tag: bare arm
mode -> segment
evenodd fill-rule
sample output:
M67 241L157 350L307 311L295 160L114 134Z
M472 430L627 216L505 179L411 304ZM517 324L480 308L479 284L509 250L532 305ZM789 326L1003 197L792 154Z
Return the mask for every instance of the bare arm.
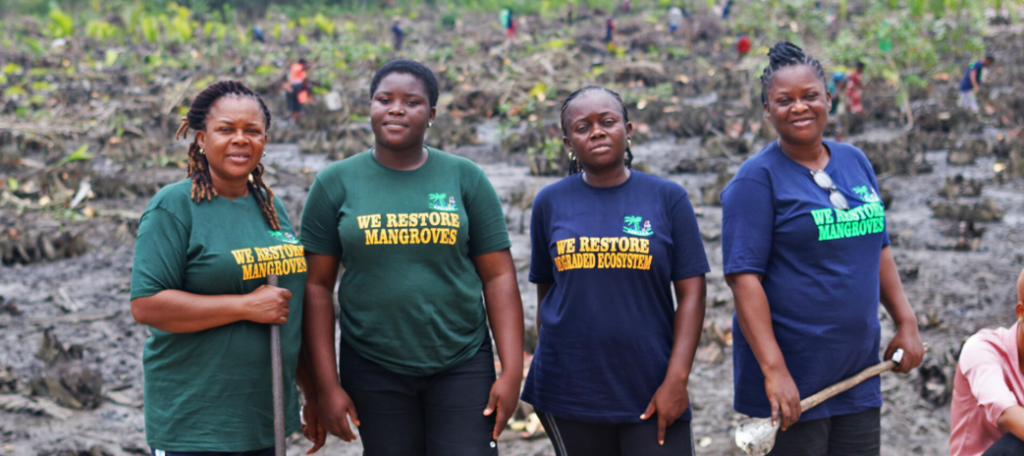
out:
M492 388L489 403L483 414L488 415L497 412L495 429L492 438L497 439L515 410L522 378L523 366L523 345L524 321L521 297L519 292L514 263L509 248L477 256L472 259L483 284L483 292L489 320L502 366L502 373Z
M285 324L288 314L288 301L293 295L287 289L263 285L251 293L243 295L200 295L178 290L165 290L153 295L131 300L132 315L137 322L164 331L174 333L186 333L197 332L245 320L268 324Z
M893 371L907 373L912 369L920 365L924 355L924 347L919 333L917 319L903 289L896 264L889 246L882 248L879 271L880 287L880 301L895 322L896 332L885 353L884 358L889 359L898 348L902 348L904 352L903 360Z
M970 81L972 85L973 90L977 93L980 89L978 78L978 69L971 69L970 74Z
M307 251L306 258L308 268L305 292L303 324L303 339L308 351L313 376L317 391L324 427L327 431L346 441L355 440L355 436L349 425L348 418L349 414L358 427L359 422L350 398L340 385L335 346L335 318L333 302L333 292L339 268L339 259L335 256L315 254Z
M788 369L774 334L768 300L761 283L761 278L757 273L727 274L726 279L733 292L735 299L737 317L741 330L756 358L766 379L766 391L772 406L772 421L777 423L781 413L781 424L783 431L799 420L801 413L799 392Z
M997 421L999 428L1014 435L1020 439L1024 440L1024 407L1018 406L1014 406L1005 410L1000 416Z

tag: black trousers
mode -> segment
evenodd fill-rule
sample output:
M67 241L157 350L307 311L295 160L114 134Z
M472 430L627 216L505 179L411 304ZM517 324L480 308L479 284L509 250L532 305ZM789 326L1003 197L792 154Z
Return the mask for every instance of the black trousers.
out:
M982 456L1019 456L1024 455L1024 442L1012 434L1006 433L1003 437L996 441Z
M397 374L361 356L342 341L339 350L339 360L341 385L352 399L361 423L359 430L364 449L364 456L497 456L497 444L491 437L495 424L495 415L483 416L496 375L490 342L488 338L477 354L470 360L441 373L420 377Z
M666 429L665 445L659 445L657 441L657 416L653 417L646 421L636 424L612 424L583 422L556 417L539 411L537 414L558 456L694 456L695 452L690 421L677 420Z
M795 424L786 431L778 432L775 446L768 456L880 456L880 408L873 408L864 412L806 421Z

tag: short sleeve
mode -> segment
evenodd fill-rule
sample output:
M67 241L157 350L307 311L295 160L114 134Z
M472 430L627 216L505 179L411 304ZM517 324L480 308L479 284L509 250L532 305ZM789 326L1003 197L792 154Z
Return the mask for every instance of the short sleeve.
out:
M859 159L863 168L870 178L871 183L877 194L881 199L881 190L872 166L870 162L861 150L860 152ZM886 216L883 220L885 227L882 232L882 241L881 248L888 246L891 242L888 232L888 220Z
M153 207L145 212L140 221L133 262L130 299L135 299L154 295L162 291L172 289L179 290L183 288L187 262L187 254L189 239L189 229L176 217L171 212L159 207Z
M672 282L704 274L710 271L703 243L694 211L684 189L671 207L673 254L671 277Z
M959 359L959 368L970 386L971 394L976 398L979 407L983 408L986 417L991 425L997 426L997 421L1004 411L1010 407L1020 405L1004 379L1003 364L1006 360L999 354L989 341L981 339L976 335L971 338L965 344Z
M481 170L474 165L477 175L475 185L471 186L467 195L463 195L466 202L466 210L469 221L469 256L475 256L482 255L511 247L506 221L500 200L492 185Z
M319 176L313 183L304 205L301 218L300 233L300 240L305 250L312 253L340 257L342 253L342 247L339 235L337 230L339 203L332 200Z
M537 196L532 207L530 226L531 254L531 260L528 280L533 283L554 283L553 268L553 262L550 251L549 237L547 229L551 225L545 214L545 199Z
M722 219L722 242L724 269L725 274L751 273L764 274L770 254L775 216L772 189L766 185L749 178L735 178L721 194L723 212Z

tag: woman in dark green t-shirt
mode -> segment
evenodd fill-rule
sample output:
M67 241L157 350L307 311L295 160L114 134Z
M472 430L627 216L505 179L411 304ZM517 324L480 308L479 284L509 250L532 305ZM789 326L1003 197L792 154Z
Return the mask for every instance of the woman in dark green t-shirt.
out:
M370 117L375 139L374 149L330 165L317 175L303 209L301 236L309 266L303 332L315 373L324 428L347 441L355 439L347 417L358 426L367 455L413 456L431 454L466 456L497 455L496 440L516 406L522 375L523 313L505 220L498 196L481 170L470 161L423 145L435 114L439 88L432 72L420 63L397 59L377 70L371 85ZM336 365L334 312L332 299L340 263L345 270L338 287L341 338ZM496 381L487 321L491 326L504 371Z
M146 434L153 453L163 455L216 453L255 456L273 455L274 443L269 324L281 324L282 357L285 381L286 430L290 433L300 428L296 380L306 396L307 437L315 442L314 451L322 445L326 435L319 423L313 381L300 357L302 306L306 269L303 250L294 236L286 211L262 180L264 148L271 115L259 96L237 81L220 81L197 94L178 134L197 131L189 150L188 178L165 187L152 199L141 217L132 274L131 307L135 320L150 327L151 336L146 342L143 355ZM279 275L279 288L267 285L268 274Z

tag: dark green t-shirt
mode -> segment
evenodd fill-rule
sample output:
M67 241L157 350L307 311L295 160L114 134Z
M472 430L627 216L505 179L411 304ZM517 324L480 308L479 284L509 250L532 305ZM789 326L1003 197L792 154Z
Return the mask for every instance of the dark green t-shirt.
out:
M488 335L482 298L482 284L471 257L511 247L500 201L483 172L470 161L429 147L427 161L415 171L399 171L382 166L369 151L330 165L317 175L303 209L300 239L308 252L339 257L345 269L338 291L342 339L364 357L396 373L417 376L431 375L464 362L474 355Z
M306 269L303 247L296 240L284 206L275 198L281 231L272 232L253 196L230 199L218 197L199 203L190 200L191 179L186 179L164 187L151 201L141 217L135 252L131 292L132 299L154 295L165 290L178 290L201 295L246 294L267 283L267 274L278 273L280 286L293 292L288 320L281 328L287 432L292 433L300 427L295 375L301 339L302 307ZM147 442L154 449L178 452L242 452L274 446L269 326L246 320L194 333L169 333L153 328L143 351L145 415Z

